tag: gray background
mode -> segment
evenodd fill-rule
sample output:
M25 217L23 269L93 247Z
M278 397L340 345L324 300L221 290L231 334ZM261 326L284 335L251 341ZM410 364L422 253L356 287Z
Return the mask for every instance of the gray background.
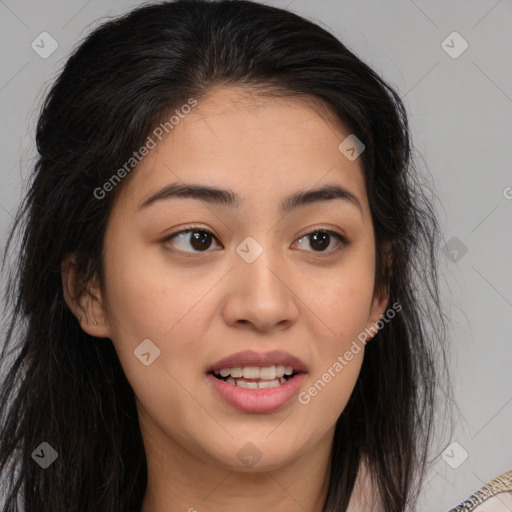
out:
M452 379L460 412L453 436L439 441L446 451L431 468L418 511L446 511L490 479L512 468L512 397L511 374L512 339L509 326L512 313L512 222L512 131L512 29L512 2L508 0L385 0L291 0L265 2L290 9L309 18L336 34L346 45L384 77L400 93L408 109L418 164L434 181L439 199L443 233L448 250L440 255L444 295L449 306ZM73 46L105 17L120 14L140 2L87 0L50 1L0 0L0 100L1 124L0 237L3 244L34 159L34 127L41 100ZM40 57L30 45L45 30L58 42L58 48L47 58ZM470 46L454 59L444 49L454 52L462 50L462 40L446 37L456 30Z

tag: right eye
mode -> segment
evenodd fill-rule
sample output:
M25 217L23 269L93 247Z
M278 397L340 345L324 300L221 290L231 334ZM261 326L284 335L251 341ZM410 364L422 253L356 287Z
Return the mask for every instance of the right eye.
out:
M174 233L166 237L162 242L171 245L181 251L186 252L212 252L207 250L211 247L213 240L218 241L214 235L209 231L202 228L193 227ZM192 251L188 250L192 247Z

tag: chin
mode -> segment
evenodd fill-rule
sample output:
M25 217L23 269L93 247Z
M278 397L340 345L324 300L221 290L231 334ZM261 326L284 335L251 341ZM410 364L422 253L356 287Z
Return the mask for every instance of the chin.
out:
M275 439L271 441L263 435L259 440L253 434L247 441L235 440L221 452L216 451L213 457L226 469L230 471L255 473L273 471L281 468L289 464L300 455L296 444L293 443L287 444L284 439Z

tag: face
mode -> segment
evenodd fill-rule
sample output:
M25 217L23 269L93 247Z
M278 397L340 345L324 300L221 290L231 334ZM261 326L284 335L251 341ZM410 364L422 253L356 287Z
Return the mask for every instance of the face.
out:
M262 471L280 467L331 441L335 422L345 407L358 377L365 345L354 351L354 340L383 314L384 301L374 295L375 263L374 234L360 160L348 160L337 147L348 134L328 122L311 106L296 99L258 99L233 88L220 88L205 96L140 163L121 191L108 224L104 249L105 293L91 309L97 325L81 324L90 334L111 338L136 397L145 444L151 438L170 454L180 452L209 463L244 471ZM216 192L178 195L171 185L210 187ZM305 194L329 186L332 193ZM247 455L261 457L255 466L248 463Z

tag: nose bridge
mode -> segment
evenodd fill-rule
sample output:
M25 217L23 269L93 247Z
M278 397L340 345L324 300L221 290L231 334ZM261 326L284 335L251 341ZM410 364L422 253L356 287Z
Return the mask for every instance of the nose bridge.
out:
M273 244L271 233L262 233L258 235L246 237L235 249L237 261L232 277L224 310L226 321L231 324L250 322L259 329L267 329L277 324L295 322L297 315L297 309L290 285L286 283L288 273L285 268L286 263L284 258ZM261 243L256 238L260 239Z
M283 288L284 284L277 276L281 273L284 277L285 272L283 258L279 251L272 241L272 233L259 233L258 237L261 242L261 244L252 236L248 236L237 246L236 251L240 261L238 262L239 274L245 285L250 288L251 293L263 292L266 296L270 297L277 294L275 298L279 295L285 295Z

